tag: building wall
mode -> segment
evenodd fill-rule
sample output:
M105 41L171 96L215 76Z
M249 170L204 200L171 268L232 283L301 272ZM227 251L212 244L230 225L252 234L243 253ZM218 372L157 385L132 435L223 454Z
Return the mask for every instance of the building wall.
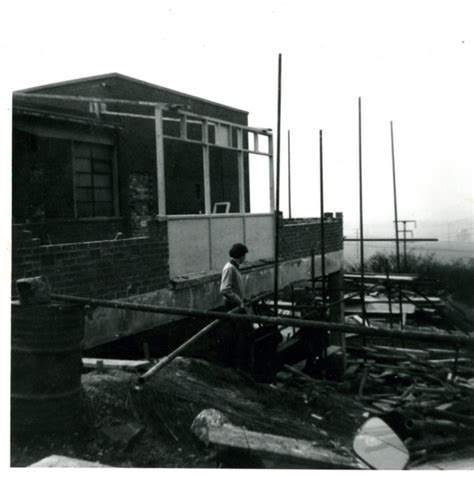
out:
M25 151L23 134L15 129L19 119L14 117L13 155L14 159L14 216L16 222L56 218L69 219L74 218L71 171L69 141L58 138L39 138L40 149ZM130 237L141 233L139 224L158 213L157 194L155 124L153 120L139 118L102 116L103 120L117 124L114 140L117 152L119 216L123 218L112 237L119 231ZM167 90L154 88L144 84L116 76L34 89L33 93L40 93L150 101L179 104L190 108L192 112L244 125L247 125L247 113ZM201 147L165 139L165 165L167 188L166 195L169 214L189 214L202 212L204 208L204 185ZM212 196L214 202L230 199L233 212L238 206L238 176L231 161L219 158L219 168L211 166L211 182L215 191ZM67 112L93 118L88 112L88 102L81 102L20 98L15 100L16 106L33 107L59 112ZM37 117L26 121L32 124L41 135L45 128L52 128L62 136L79 132L90 134L91 142L102 132L97 129L67 125ZM41 161L35 160L41 166L34 189L35 197L29 192L31 180L28 175L31 168L23 166L33 156L41 156ZM87 236L87 240L100 240L109 238L108 231L112 223L109 219L106 226L97 227L97 235ZM249 202L248 164L245 160L245 173L247 211ZM135 193L133 189L139 176L148 178L141 183L141 192ZM133 111L153 115L153 108L147 107ZM48 234L56 244L57 225ZM225 198L219 188L219 180L225 182ZM137 199L137 195L147 195L146 201ZM121 110L126 111L128 107L120 106ZM120 108L111 106L115 111ZM74 240L72 235L67 241ZM48 177L50 184L45 184ZM221 151L221 155L229 154Z
M44 275L48 278L54 292L89 297L127 299L134 302L187 308L208 309L221 305L222 298L219 292L220 271L213 271L189 278L181 277L170 281L168 230L167 220L153 220L140 230L148 235L138 238L44 246L32 233L24 232L22 225L13 227L12 274L12 296L16 295L16 279ZM318 236L319 222L311 220L290 221L281 228L282 246L282 261L280 265L279 286L283 287L295 281L310 278L312 266L308 250L315 246L314 274L319 277L322 269L320 243ZM133 312L98 307L86 323L85 347L91 347L158 326L180 318L174 316L140 312ZM335 219L326 219L326 274L341 272L343 260L342 239L342 216ZM268 261L264 263L249 264L241 269L249 296L273 290L273 264Z
M322 253L321 245L321 224L320 219L314 219L291 219L283 221L283 225L280 229L280 256L282 260L289 260L297 258L310 256L312 248L316 256ZM330 214L326 214L324 225L325 249L325 253L332 252L343 249L343 223L342 214L337 213L335 218Z
M16 279L42 275L47 277L54 292L81 296L107 298L119 298L146 293L167 287L169 282L167 221L150 221L148 228L148 237L55 245L41 245L40 241L18 227L14 227L13 234L12 265L12 294L16 295Z

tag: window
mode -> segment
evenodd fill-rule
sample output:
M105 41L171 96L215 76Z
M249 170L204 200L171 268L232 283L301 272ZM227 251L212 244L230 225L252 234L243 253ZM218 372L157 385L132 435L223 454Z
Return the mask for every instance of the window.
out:
M74 158L74 173L75 195L76 217L85 217L111 216L115 215L114 205L113 182L113 157L114 151L112 146L82 142L74 142L73 146Z

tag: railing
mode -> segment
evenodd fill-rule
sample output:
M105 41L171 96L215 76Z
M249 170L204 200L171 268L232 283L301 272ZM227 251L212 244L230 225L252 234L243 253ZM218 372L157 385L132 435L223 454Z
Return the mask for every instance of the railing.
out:
M191 215L174 215L168 216L169 261L170 277L214 270L220 270L228 259L228 251L235 242L242 242L246 244L249 250L248 260L253 262L258 260L274 258L274 215L269 213L255 214L233 214Z

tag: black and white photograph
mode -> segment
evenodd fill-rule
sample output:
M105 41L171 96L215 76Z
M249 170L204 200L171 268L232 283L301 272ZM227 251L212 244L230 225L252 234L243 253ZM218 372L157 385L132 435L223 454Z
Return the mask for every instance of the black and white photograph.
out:
M5 469L76 468L226 471L474 470L474 36L472 3L466 0L302 0L298 1L84 0L80 2L5 0L0 6L2 205L3 346L2 465Z

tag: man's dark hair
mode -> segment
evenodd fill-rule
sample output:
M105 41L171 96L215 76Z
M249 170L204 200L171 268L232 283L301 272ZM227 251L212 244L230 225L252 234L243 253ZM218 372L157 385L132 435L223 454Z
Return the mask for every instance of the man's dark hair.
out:
M229 251L229 254L231 258L237 259L242 257L246 254L248 253L248 248L243 244L241 243L237 243L233 245Z

